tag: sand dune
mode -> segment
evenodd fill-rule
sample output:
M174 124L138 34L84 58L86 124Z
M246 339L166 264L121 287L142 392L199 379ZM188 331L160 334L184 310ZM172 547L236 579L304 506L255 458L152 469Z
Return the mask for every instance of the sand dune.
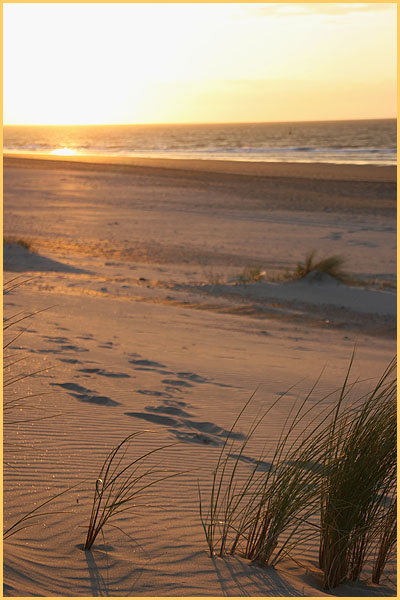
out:
M5 316L44 310L11 329L25 332L12 345L24 361L17 366L24 372L43 371L17 383L12 393L33 396L22 402L17 421L5 423L4 520L7 527L32 507L72 485L81 484L49 505L49 512L6 541L4 548L5 596L338 596L395 596L395 565L391 564L380 585L372 585L367 572L361 581L344 584L332 592L322 591L316 542L305 543L295 556L266 569L237 555L210 559L199 515L198 486L207 498L218 456L236 416L252 393L256 394L233 438L240 443L256 413L287 391L239 462L244 475L251 468L266 441L268 450L261 468L267 471L271 452L295 398L304 397L324 368L324 373L310 401L314 401L341 386L353 349L358 346L352 378L378 378L395 353L395 201L392 170L329 168L329 181L323 167L296 167L296 177L307 180L292 203L287 190L296 188L297 180L288 184L283 165L273 174L263 171L264 182L252 184L254 166L240 166L236 184L231 177L231 165L152 166L145 161L129 168L56 161L9 159L5 163L5 235L30 239L34 253L9 244L4 247L5 280L28 281L5 297ZM153 457L152 464L182 474L157 484L133 514L122 513L95 543L92 552L83 551L95 483L106 454L129 433L148 430L130 449L133 457L165 444L174 444ZM313 246L323 254L344 253L348 270L359 285L346 286L329 280L284 282L275 278L286 269L291 271ZM243 285L239 276L251 266L265 268L267 280Z

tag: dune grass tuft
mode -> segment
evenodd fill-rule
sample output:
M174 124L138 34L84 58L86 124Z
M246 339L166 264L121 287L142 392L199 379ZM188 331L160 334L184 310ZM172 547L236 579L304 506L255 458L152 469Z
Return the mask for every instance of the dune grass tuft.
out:
M309 402L316 385L300 404L293 404L269 462L263 452L249 475L239 475L239 464L250 441L270 411L281 399L276 400L254 420L239 450L229 439L251 398L240 412L222 449L214 471L210 499L207 513L200 493L200 515L210 555L240 552L245 557L266 566L273 566L283 557L291 554L297 545L309 539L320 540L320 566L323 571L325 588L330 589L345 581L358 579L367 562L373 562L373 580L378 582L396 541L396 498L395 485L396 439L395 394L396 385L394 360L372 391L352 399L361 382L350 382L353 354L342 388L316 401Z
M175 445L171 444L158 447L130 461L125 461L126 453L130 444L137 437L147 432L139 431L128 436L112 449L104 461L101 468L95 484L91 513L87 533L84 550L90 550L98 535L109 522L112 517L127 511L131 511L137 506L136 501L142 497L144 492L159 482L177 475L175 473L164 475L165 471L161 471L151 467L147 467L145 463L149 456L167 447Z
M310 534L307 517L314 513L318 506L319 483L321 475L317 464L323 439L320 420L310 419L309 399L314 390L314 386L299 405L295 402L287 418L270 460L263 454L256 460L250 475L241 482L238 475L240 462L248 445L269 413L282 400L284 393L255 418L240 448L229 441L234 429L252 399L250 398L238 416L222 449L214 472L209 512L205 515L201 505L201 518L206 537L210 555L240 552L246 557L265 565L273 564L291 548L300 535L304 538ZM307 427L302 426L305 420L309 421ZM276 549L280 539L280 549ZM282 541L284 533L287 537Z
M385 530L391 527L390 516L385 518L387 499L393 497L395 480L397 452L396 439L396 379L394 375L396 366L393 360L375 388L367 397L354 415L347 415L348 419L333 419L327 442L329 449L321 493L321 527L320 566L324 572L324 588L330 589L349 579L355 580L359 578L368 554L376 545L376 538L382 530L381 553L380 563L384 563L386 541Z
M316 260L316 255L317 253L314 249L307 254L303 263L298 263L298 264L294 273L294 278L299 279L303 278L310 273L314 271L318 275L326 274L345 284L350 279L349 274L342 269L347 259L339 255L334 255L326 257L320 260Z
M12 236L4 236L3 239L3 244L15 244L19 245L24 248L30 252L32 252L32 244L29 240Z

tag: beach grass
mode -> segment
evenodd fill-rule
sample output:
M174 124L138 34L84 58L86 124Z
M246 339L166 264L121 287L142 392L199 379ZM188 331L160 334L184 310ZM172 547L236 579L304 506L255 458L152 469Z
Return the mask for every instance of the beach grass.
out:
M32 245L32 243L28 240L24 238L22 238L11 236L4 236L3 239L3 244L16 244L24 248L30 252L33 252Z
M314 512L317 502L317 475L313 469L301 467L312 464L313 455L319 455L315 436L313 443L307 442L301 423L310 415L307 405L315 385L300 404L293 404L271 457L268 461L263 451L249 475L241 484L238 475L240 462L245 455L245 450L268 415L286 394L280 396L253 420L245 439L239 448L228 438L222 449L214 472L209 511L206 516L201 507L201 518L206 537L210 555L240 552L246 557L266 565L270 565L277 545L278 538L292 527L291 531L286 540L280 547L279 557L293 544L295 532L299 529L299 513L302 512L303 525L307 522L304 511ZM230 436L251 401L252 396L245 405L232 427ZM320 428L320 422L313 428Z
M375 387L353 414L346 414L346 419L333 418L327 441L329 449L321 493L321 525L320 566L324 572L324 588L330 589L349 579L358 580L367 557L376 546L376 537L381 533L379 564L384 564L390 550L390 532L393 526L393 512L385 508L387 501L394 503L397 450L396 437L396 394L395 361L393 361ZM383 570L378 565L376 579Z
M344 264L346 263L346 259L340 255L336 255L328 256L319 260L316 259L317 250L312 250L307 253L304 262L298 263L294 275L294 279L300 279L305 277L309 274L313 272L318 276L322 276L322 274L326 274L343 283L347 282L349 279L349 275L343 269Z
M377 552L372 573L372 583L379 584L385 567L388 561L393 555L395 551L397 540L397 496L394 492L389 506L378 528L378 535ZM394 478L393 484L396 485L395 476Z
M91 514L84 546L84 550L90 550L99 534L113 517L124 512L131 511L137 507L137 501L149 488L166 479L175 476L176 472L165 474L165 471L146 466L146 459L155 453L174 444L170 444L158 447L143 454L133 460L125 460L128 448L135 438L149 432L143 431L131 433L110 451L103 463L95 483Z
M213 474L212 487L207 511L200 493L200 516L210 556L239 553L249 559L265 566L274 566L283 556L291 556L294 549L305 540L320 541L320 566L324 575L324 588L331 589L345 581L358 579L367 561L372 562L376 556L373 571L374 581L378 581L395 545L395 471L396 450L394 361L388 368L372 392L353 397L362 382L350 382L353 354L342 388L317 400L309 401L316 388L316 383L301 403L292 405L269 461L264 454L256 461L251 473L243 478L239 477L239 463L247 446L267 415L282 397L278 398L259 416L255 418L244 441L238 450L228 437L221 451ZM245 405L232 426L231 434L249 405L251 398Z

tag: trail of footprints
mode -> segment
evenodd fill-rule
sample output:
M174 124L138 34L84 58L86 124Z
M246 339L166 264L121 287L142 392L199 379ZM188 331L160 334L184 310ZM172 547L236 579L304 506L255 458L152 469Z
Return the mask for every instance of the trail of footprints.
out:
M196 384L207 384L228 387L223 384L214 382L192 372L170 372L164 364L141 358L133 358L129 361L136 370L144 370L171 376L161 380L166 391L143 389L137 389L138 393L159 399L163 404L145 406L145 412L126 412L125 415L164 425L168 427L170 432L176 436L178 440L218 446L222 444L229 432L223 428L211 422L196 421L191 418L195 415L189 412L190 406L180 398L176 400L176 394L182 394ZM241 434L233 434L237 438L241 438Z
M204 384L222 387L235 387L208 379L193 372L183 371L176 372L171 370L164 364L143 357L135 353L128 353L128 362L136 372L151 372L158 375L161 389L136 389L135 393L157 400L157 404L145 406L143 412L135 411L125 412L125 415L156 424L164 425L178 440L216 446L222 445L229 432L225 429L212 422L196 420L191 406L183 400L183 395L195 386ZM120 344L112 341L99 343L91 334L81 335L74 339L82 340L83 345L76 345L68 337L68 330L57 323L53 323L63 334L58 336L41 335L47 347L29 351L33 352L52 355L63 354L58 360L76 367L76 377L81 381L84 376L89 382L93 375L113 379L125 379L136 378L132 374L107 370L88 360L83 361L75 357L77 353L81 354L89 352L87 344L97 344L97 348L112 349ZM71 396L79 401L102 406L115 407L122 403L89 387L73 382L51 383L51 385L66 391ZM241 433L230 434L234 439L244 439ZM67 356L70 351L73 356Z

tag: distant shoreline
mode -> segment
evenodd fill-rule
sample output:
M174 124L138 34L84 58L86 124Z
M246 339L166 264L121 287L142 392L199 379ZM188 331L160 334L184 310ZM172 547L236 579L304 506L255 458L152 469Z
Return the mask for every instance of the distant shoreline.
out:
M136 123L104 123L76 124L5 124L4 127L107 127L146 126L191 126L214 125L218 126L233 125L251 125L274 124L291 124L314 123L332 123L355 122L397 121L397 116L392 117L368 118L328 119L306 120L263 121L231 121L223 122L219 121L203 122L180 122Z
M99 156L95 155L81 156L63 156L46 154L40 155L34 154L4 153L3 158L4 167L39 168L49 169L58 168L77 170L103 170L108 167L113 170L130 171L156 170L160 171L189 172L244 176L262 178L278 177L282 178L375 182L395 183L397 179L397 167L386 165L364 165L317 163L279 162L262 162L197 159L169 158Z
M133 159L171 160L174 165L180 160L221 162L271 164L279 163L367 166L397 166L396 141L396 120L392 119L364 120L284 122L261 123L165 124L46 126L5 126L3 153L24 156L30 155L39 157L53 155L62 158L72 155L78 160L92 159L92 156L102 156L106 162Z

